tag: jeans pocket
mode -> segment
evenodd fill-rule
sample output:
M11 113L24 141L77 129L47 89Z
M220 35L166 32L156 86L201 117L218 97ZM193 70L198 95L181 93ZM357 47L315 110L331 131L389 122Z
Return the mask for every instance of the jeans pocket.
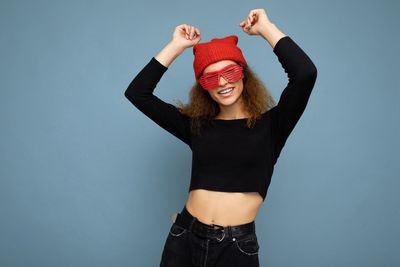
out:
M187 231L187 229L181 226L176 224L177 223L173 223L169 231L169 234L172 236L176 237L180 237L184 235Z
M243 237L239 238L236 239L235 243L238 250L243 254L251 256L252 255L257 255L259 252L259 244L257 238L258 237L254 234L250 234Z

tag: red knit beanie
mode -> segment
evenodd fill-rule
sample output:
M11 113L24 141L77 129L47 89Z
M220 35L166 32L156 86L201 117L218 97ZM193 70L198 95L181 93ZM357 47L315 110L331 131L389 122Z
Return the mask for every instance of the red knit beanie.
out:
M237 45L238 41L238 37L235 35L231 35L223 38L213 38L210 42L202 43L198 43L193 46L194 61L193 64L196 80L200 77L203 71L208 65L216 62L222 60L232 60L247 65L247 63L243 55L241 49Z

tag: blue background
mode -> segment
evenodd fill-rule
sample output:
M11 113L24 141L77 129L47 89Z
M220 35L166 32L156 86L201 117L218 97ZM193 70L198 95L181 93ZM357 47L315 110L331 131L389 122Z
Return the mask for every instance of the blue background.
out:
M193 1L0 1L0 82L0 266L158 266L171 222L168 214L181 210L188 196L191 166L191 151L185 144L158 126L135 108L124 96L127 86L142 67L168 43L176 26L183 23L201 28L203 43L213 38L236 34L245 57L277 100L287 83L287 77L268 43L259 36L248 36L238 25L254 8L264 8L272 22L299 45L310 57L318 68L318 77L306 110L286 144L278 161L266 199L256 219L260 248L260 266L400 266L399 127L399 21L396 17L400 10L399 1L238 1ZM192 49L188 49L174 61L156 88L155 94L165 101L175 104L177 99L187 102L190 87L194 82Z

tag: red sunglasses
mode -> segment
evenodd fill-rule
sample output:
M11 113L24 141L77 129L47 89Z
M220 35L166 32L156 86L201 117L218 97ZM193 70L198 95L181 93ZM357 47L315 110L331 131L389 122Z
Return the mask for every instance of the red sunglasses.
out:
M243 74L243 68L241 65L235 64L230 64L220 70L206 73L199 78L199 84L206 90L210 90L215 89L219 87L219 81L221 76L230 83L236 82L242 78Z

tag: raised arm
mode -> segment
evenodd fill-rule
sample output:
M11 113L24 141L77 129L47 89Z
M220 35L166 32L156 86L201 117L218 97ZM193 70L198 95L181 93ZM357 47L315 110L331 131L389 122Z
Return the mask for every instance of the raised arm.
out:
M124 94L127 99L140 111L160 126L190 146L190 122L189 118L180 113L180 111L173 105L162 100L153 94L154 89L168 68L163 65L154 58L156 57L152 57L145 67L139 72L129 85Z
M281 32L275 24L270 21L264 9L255 9L250 11L246 19L239 24L245 32L251 35L259 35L267 41L271 46L284 70L288 75L288 83L281 95L277 105L267 112L271 117L273 128L273 148L275 163L288 137L294 128L304 111L317 77L317 69L311 60L303 50L288 36Z
M160 126L172 134L191 147L190 118L180 112L177 107L162 100L153 94L155 88L163 75L168 69L169 65L187 48L198 42L200 39L199 35L191 41L184 37L189 30L190 37L193 37L193 32L188 29L186 23L176 27L172 39L156 56L151 58L150 60L131 82L126 90L124 95L135 107Z
M288 83L282 93L278 102L277 106L272 109L271 113L275 136L275 143L274 150L276 160L279 156L281 151L288 137L299 120L305 109L316 80L317 74L317 69L311 60L307 55L288 35L279 40L273 50L273 52L277 55L278 59L288 76Z

